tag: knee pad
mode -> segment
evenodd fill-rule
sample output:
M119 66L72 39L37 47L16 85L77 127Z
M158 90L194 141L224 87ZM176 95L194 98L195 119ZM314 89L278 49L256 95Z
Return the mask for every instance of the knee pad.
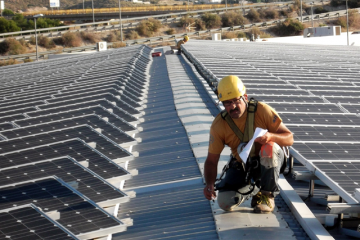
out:
M235 207L239 206L243 201L243 196L237 192L235 191L219 191L218 194L217 200L219 207L225 211L233 211Z
M278 166L280 157L281 157L280 151L282 151L281 147L279 145L274 142L269 142L269 143L262 145L259 155L260 157L260 164L266 168L267 169L274 168Z

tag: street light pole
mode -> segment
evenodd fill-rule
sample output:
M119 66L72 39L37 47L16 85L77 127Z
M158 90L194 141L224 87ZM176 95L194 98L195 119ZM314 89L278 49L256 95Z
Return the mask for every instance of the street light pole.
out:
M35 29L35 35L36 49L36 61L38 61L38 47L37 34L36 19L36 17L34 17Z
M38 14L33 16L34 20L35 28L35 35L36 51L36 61L38 61L38 46L37 35L37 31L36 20L38 17L42 17L44 15L42 14Z
M348 0L346 0L346 9L347 23L347 44L349 47L349 21L348 14L349 16L348 11Z
M83 1L83 11L85 9L84 6L84 0Z
M121 7L120 0L119 1L119 18L120 30L121 42L123 42L123 35L122 26L121 11Z
M93 0L92 1L92 9L93 19L93 23L95 23L94 10L94 5Z
M225 0L226 10L227 13L227 0Z
M311 5L311 16L312 24L312 28L314 28L313 14L313 6L314 2L310 3Z
M301 1L300 11L301 15L301 22L303 22L302 8L302 0Z

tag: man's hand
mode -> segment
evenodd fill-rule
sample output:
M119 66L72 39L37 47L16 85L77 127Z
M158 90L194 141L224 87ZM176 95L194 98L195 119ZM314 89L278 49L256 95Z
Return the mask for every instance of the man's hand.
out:
M261 144L262 145L263 145L271 141L271 133L267 132L264 135L255 139L254 142L257 142Z
M216 195L216 194L214 190L214 186L212 185L206 185L203 191L204 193L205 198L209 200L211 200L215 199Z

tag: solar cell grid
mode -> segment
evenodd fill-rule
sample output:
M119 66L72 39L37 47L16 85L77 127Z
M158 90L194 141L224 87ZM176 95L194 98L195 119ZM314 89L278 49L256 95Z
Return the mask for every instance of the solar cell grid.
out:
M137 114L140 112L137 110L123 101L117 98L113 95L109 93L105 93L103 94L102 94L80 98L63 101L52 103L45 105L38 105L37 107L43 110L46 109L65 106L70 105L77 105L82 103L86 103L92 101L105 99L111 102L115 102L118 107L131 114Z
M359 143L347 142L349 143L339 142L295 142L292 147L296 151L300 153L306 160L324 160L328 161L335 160L356 160L360 159L360 150L359 152L360 147Z
M255 96L260 94L267 95L292 95L296 96L303 95L309 95L309 94L306 90L298 89L247 89L247 94L250 95L255 95Z
M344 113L337 105L329 103L318 103L320 102L314 103L284 103L272 102L268 104L276 110L276 111L280 113L285 112L289 113L290 112L315 112L330 113Z
M345 108L348 112L353 113L359 114L360 112L360 104L349 104L343 103L345 104L340 104L341 107ZM359 100L360 102L360 99Z
M288 125L289 130L294 134L294 141L332 141L336 142L345 141L360 142L360 127L349 127L321 126L317 125L311 126L305 126L299 125L301 126Z
M25 107L27 108L23 108L8 110L9 111L0 112L0 117L5 117L9 115L13 115L20 114L24 113L28 111L32 111L36 110L36 107Z
M325 98L329 96L335 96L339 97L341 96L346 97L350 97L350 96L354 97L358 97L360 95L360 91L352 90L321 90L313 89L309 91L311 92L311 93L318 96L324 96Z
M29 205L25 205L24 207L14 208L0 212L0 239L35 239L44 240L49 239L58 240L67 239L76 239L75 236L70 236L69 232L65 232L52 222L45 218L43 214L39 212Z
M9 130L5 130L0 133L9 139L20 137L25 137L29 135L37 134L50 131L59 130L63 129L64 133L66 130L66 134L70 134L71 130L67 130L66 128L79 126L82 125L88 125L94 128L101 128L101 133L117 143L120 144L136 140L129 136L125 133L113 126L109 123L94 115L89 115L83 118L78 118L45 123L26 127ZM78 131L78 129L74 127L73 131ZM76 133L73 135L76 136ZM48 133L52 135L54 134Z
M295 103L323 103L324 101L321 97L317 96L307 95L298 95L300 96L292 95L283 95L279 96L275 95L262 95L260 94L255 96L255 99L259 100L257 101L262 101L267 103L276 102Z
M355 114L337 114L327 113L329 114L321 113L288 113L284 112L279 114L283 121L287 124L298 124L321 125L356 125L360 126L360 117Z
M341 162L333 161L320 162L318 161L312 161L312 164L318 169L324 173L347 192L353 195L356 188L359 188L360 180L360 162L352 161Z
M47 115L31 118L24 119L22 120L14 121L15 124L21 127L48 122L53 121L66 119L73 118L85 117L85 115L94 114L98 115L103 118L107 118L109 122L123 131L127 132L128 131L133 131L137 129L129 124L124 120L113 114L104 108L100 106L91 107L64 112Z
M15 128L14 127L11 123L0 123L0 131L11 129Z
M339 103L344 104L348 103L355 104L360 104L360 97L358 96L326 96L323 98L332 103Z
M107 201L111 199L119 199L124 197L124 194L105 182L105 180L101 179L83 167L74 160L65 157L60 159L46 160L41 162L37 162L30 165L17 165L15 168L1 169L0 174L0 178L2 185L16 184L17 183L55 175L67 183L74 182L78 183L77 189L78 191L88 197L93 201L98 203L99 202Z
M4 209L31 203L35 201L37 206L44 210L45 212L58 210L61 217L57 221L76 235L86 232L100 230L101 228L114 227L122 224L101 211L99 211L96 207L77 195L70 189L64 186L56 180L50 178L16 185L11 187L0 187L0 209ZM105 221L101 221L104 219L108 219Z
M87 126L81 126L74 129L70 129L35 135L14 139L0 142L0 153L12 152L13 151L46 144L70 139L78 137L83 140L87 142L96 142L96 148L105 155L111 159L126 157L130 155L130 154L121 148L116 146L117 144L113 143L106 139L100 134L91 128Z

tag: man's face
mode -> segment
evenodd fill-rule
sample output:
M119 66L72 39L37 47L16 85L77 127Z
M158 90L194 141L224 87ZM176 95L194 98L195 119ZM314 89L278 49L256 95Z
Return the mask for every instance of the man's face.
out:
M244 113L246 109L246 105L245 101L247 101L247 95L244 95L243 98L236 98L229 100L224 101L222 102L226 110L230 116L231 118L236 119L240 118Z

